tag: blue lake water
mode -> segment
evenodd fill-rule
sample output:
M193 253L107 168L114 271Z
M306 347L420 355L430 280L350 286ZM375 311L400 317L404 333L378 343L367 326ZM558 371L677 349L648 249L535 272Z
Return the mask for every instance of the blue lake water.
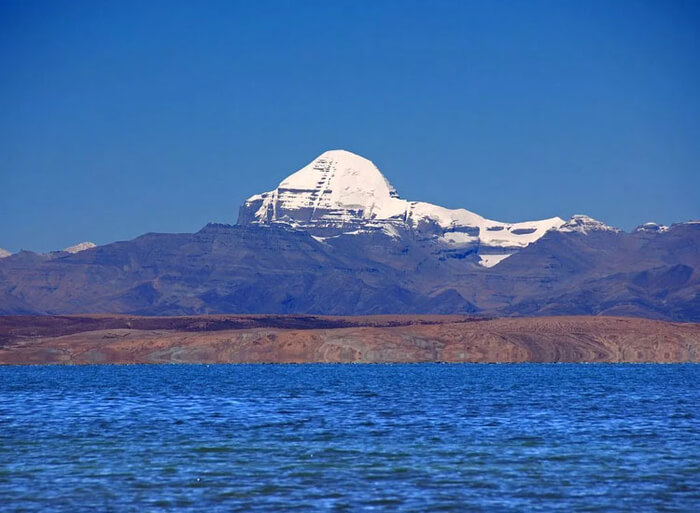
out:
M544 511L700 511L700 365L417 365L291 365L0 367L0 510L5 511Z

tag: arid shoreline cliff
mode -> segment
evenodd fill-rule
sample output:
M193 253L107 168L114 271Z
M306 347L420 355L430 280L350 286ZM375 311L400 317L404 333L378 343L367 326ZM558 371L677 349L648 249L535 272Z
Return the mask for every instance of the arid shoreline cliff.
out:
M480 362L700 362L700 324L613 317L552 317L485 319L465 316L373 316L343 317L280 315L232 315L173 317L148 317L93 315L89 316L0 316L0 364L102 364L171 363L291 363Z

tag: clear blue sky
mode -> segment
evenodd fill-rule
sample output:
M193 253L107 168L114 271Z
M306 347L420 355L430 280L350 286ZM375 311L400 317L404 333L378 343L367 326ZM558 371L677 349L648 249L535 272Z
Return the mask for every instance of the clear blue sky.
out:
M384 1L380 0L263 2L91 1L0 1L0 248L48 251L86 240L102 243L132 238L148 231L193 232L209 221L235 223L239 204L250 195L267 190L326 149L345 148L372 159L405 197L469 209L491 218L508 221L585 213L625 229L650 220L671 224L700 216L700 1Z

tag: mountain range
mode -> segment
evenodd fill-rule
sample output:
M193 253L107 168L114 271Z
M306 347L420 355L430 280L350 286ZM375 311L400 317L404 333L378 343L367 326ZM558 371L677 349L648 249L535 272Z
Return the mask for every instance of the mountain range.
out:
M427 203L403 199L372 162L348 151L328 150L268 192L252 196L241 206L237 225L209 224L194 234L146 234L132 240L97 246L89 242L47 254L24 251L11 255L0 252L0 314L122 313L148 315L188 315L208 313L299 313L340 315L426 313L467 313L487 316L594 315L636 316L679 321L700 321L700 221L663 226L647 222L629 234L584 215L514 223L495 222L464 209L449 209Z

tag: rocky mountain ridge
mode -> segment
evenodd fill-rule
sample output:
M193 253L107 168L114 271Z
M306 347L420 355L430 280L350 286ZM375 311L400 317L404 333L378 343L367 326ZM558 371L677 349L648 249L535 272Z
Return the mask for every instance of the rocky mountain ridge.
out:
M0 314L55 314L97 312L166 315L217 313L306 313L340 315L418 313L476 313L482 315L626 315L684 321L700 321L700 223L675 224L662 233L601 231L584 233L554 230L493 268L482 267L475 252L447 252L430 241L407 237L398 239L382 232L344 235L323 240L284 225L260 226L209 225L195 234L147 234L133 240L100 246L73 254L65 253L42 255L24 251L0 260Z

